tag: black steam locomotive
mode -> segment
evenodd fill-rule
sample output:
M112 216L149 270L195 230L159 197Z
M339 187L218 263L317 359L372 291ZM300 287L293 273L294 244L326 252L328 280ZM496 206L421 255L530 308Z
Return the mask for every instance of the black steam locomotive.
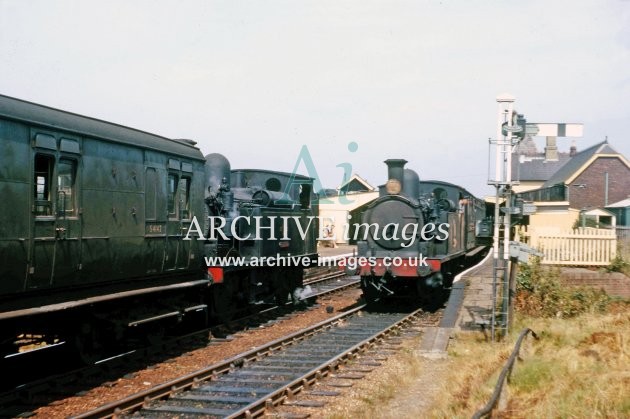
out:
M306 237L297 239L297 223L306 224L318 211L310 177L260 170L231 171L227 159L214 153L205 158L192 140L176 140L0 95L0 188L2 199L0 219L0 358L14 351L16 340L63 341L75 343L82 353L95 353L104 342L113 342L133 332L163 333L164 328L190 318L227 317L240 304L267 301L274 296L283 303L302 285L302 266L279 269L269 265L251 266L255 257L290 255L316 258L316 228L307 229ZM261 236L248 240L236 240L234 236L247 237L247 217L252 217ZM209 262L206 257L234 256L231 263ZM274 215L290 216L291 223L274 223ZM209 220L224 220L219 233ZM274 233L279 239L266 241Z
M484 202L458 186L443 181L421 181L415 171L403 168L407 160L390 159L385 161L388 167L388 182L380 188L380 196L363 211L361 218L362 222L356 234L363 233L363 239L357 242L361 281L364 296L370 304L384 297L411 296L422 299L434 299L443 290L451 287L454 277L473 257L479 256L490 243L491 235Z

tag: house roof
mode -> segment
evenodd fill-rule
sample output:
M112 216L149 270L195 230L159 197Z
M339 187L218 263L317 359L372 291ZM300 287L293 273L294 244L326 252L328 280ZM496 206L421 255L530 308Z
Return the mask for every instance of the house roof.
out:
M356 174L353 174L349 179L338 187L337 190L341 191L345 188L347 188L350 184L354 182L358 182L365 187L366 191L371 191L375 190L375 188L367 182L367 181Z
M558 153L558 160L547 160L543 157L522 161L522 162L516 159L513 159L512 173L514 173L516 178L521 181L545 181L551 178L554 173L555 173L569 161L572 157L567 153Z
M614 155L621 158L627 165L629 163L617 151L608 144L607 139L586 149L576 154L544 183L542 187L549 187L558 184L568 183L586 168L597 155Z
M628 198L606 206L605 208L623 208L630 207L630 197Z
M614 216L614 214L604 209L598 208L596 208L585 212L585 215L598 216Z

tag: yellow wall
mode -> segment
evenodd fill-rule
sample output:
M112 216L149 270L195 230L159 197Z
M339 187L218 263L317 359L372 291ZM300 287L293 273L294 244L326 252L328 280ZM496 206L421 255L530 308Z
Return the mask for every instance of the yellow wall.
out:
M568 202L566 206L551 206L550 203L535 202L534 204L537 205L537 213L529 215L529 226L534 227L555 227L560 230L570 230L579 216L580 212L579 210L568 208Z
M327 225L332 225L336 243L341 244L349 242L344 237L344 232L348 229L349 225L348 216L350 211L379 197L379 192L367 192L363 193L349 194L345 198L353 202L349 203L341 202L339 197L332 197L326 198L333 202L329 204L320 203L319 207L319 211L321 222L320 228L324 228ZM324 219L323 217L334 218L334 221Z

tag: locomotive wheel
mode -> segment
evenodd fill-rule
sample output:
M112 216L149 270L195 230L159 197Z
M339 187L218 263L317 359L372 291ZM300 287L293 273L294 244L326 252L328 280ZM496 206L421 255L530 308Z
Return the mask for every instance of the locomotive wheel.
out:
M432 312L436 311L442 307L448 298L451 291L440 285L435 287L426 286L423 279L416 282L417 285L416 290L419 300L423 307Z
M281 288L276 289L275 296L276 304L280 306L283 306L287 304L289 298L289 294L287 289L284 289L283 287L279 287Z
M278 269L273 272L272 281L275 299L277 305L282 306L287 304L289 298L293 298L293 294L296 288L294 271L286 269Z
M365 301L368 306L375 304L379 300L381 296L379 292L373 284L373 277L361 277L361 286L363 293L363 297Z
M274 288L274 294L277 305L282 306L286 305L289 299L289 294L292 293L290 289L291 288L287 283L285 278L284 282L281 278L281 280L276 281L276 284Z
M306 302L300 299L300 295L303 288L303 279L304 273L302 268L288 268L283 270L279 276L279 281L276 281L276 288L280 299L284 302L281 304L286 304L290 297L290 299L294 306L298 306Z

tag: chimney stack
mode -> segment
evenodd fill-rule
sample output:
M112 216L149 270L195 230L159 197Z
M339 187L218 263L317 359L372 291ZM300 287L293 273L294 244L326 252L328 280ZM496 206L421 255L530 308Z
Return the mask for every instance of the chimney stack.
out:
M545 156L545 160L548 161L558 161L558 152L556 142L556 136L547 136L546 139Z
M571 158L577 154L577 150L575 140L573 140L570 148L570 152L569 154Z

